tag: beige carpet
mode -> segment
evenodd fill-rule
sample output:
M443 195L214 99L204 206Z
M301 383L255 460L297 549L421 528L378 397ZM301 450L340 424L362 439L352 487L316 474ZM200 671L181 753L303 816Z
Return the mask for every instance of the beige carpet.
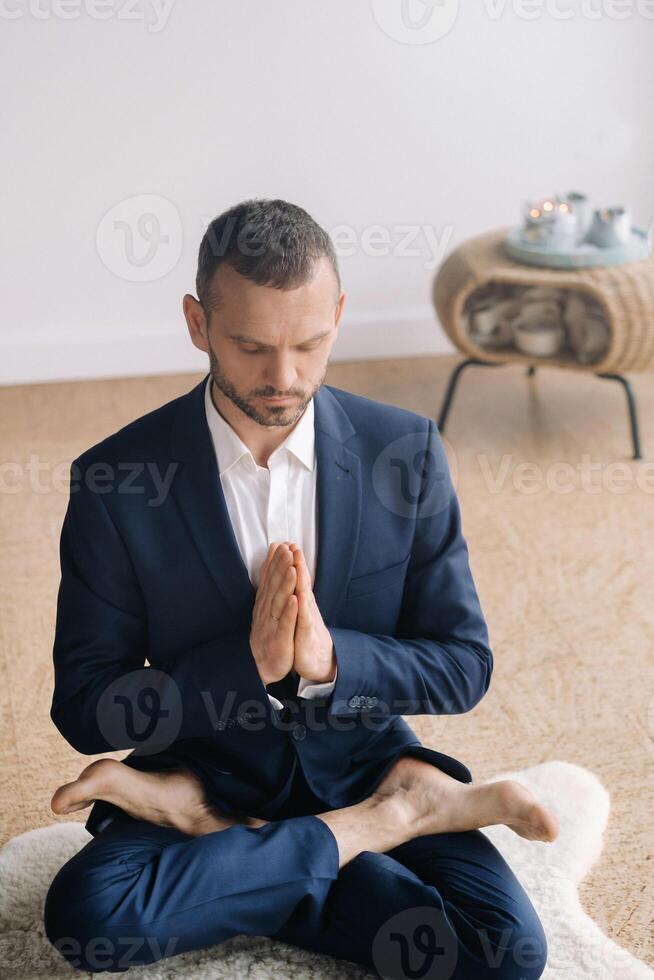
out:
M653 910L654 612L654 388L652 376L633 375L632 382L639 404L644 461L632 462L623 393L616 383L564 370L541 370L529 380L522 367L470 368L463 375L444 438L460 500L464 533L495 656L495 673L487 697L468 715L411 719L423 743L458 756L479 780L557 758L592 769L612 796L602 856L580 887L581 904L605 933L650 966L654 965ZM73 778L88 761L66 745L48 718L52 686L51 653L58 574L59 534L66 504L68 466L76 455L122 425L192 387L203 375L196 375L0 388L0 459L3 464L0 521L0 794L4 804L0 840L55 822L48 803L57 784ZM327 382L435 418L454 356L332 365Z

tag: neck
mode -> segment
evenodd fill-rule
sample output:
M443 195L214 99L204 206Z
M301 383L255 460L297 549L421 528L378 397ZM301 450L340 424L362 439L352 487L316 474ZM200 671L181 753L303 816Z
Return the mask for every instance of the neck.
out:
M264 426L251 419L236 405L219 390L211 377L210 388L210 394L213 405L221 416L231 427L251 452L258 466L266 467L270 456L281 443L285 440L302 416L294 420L291 424L282 426Z

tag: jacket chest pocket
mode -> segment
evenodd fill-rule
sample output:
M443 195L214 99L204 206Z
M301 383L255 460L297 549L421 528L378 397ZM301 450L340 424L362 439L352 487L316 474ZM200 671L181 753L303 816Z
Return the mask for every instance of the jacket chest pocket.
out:
M411 554L410 552L402 561L382 569L352 578L349 582L345 597L346 600L363 597L389 588L402 582Z

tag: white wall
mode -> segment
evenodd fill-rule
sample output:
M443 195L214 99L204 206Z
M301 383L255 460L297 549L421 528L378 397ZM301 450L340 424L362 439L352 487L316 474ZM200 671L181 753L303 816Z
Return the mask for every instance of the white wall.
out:
M346 224L356 239L355 254L340 259L347 306L332 360L433 353L452 349L433 316L430 298L436 244L447 253L465 238L495 226L518 223L522 200L573 189L586 190L598 205L629 203L637 225L647 228L654 214L652 98L654 87L654 1L636 0L480 0L457 9L456 0L441 0L430 13L423 0L410 0L409 15L427 23L400 36L402 0L193 0L1 0L3 180L0 258L5 282L0 327L0 383L164 373L205 369L207 357L191 345L181 311L182 294L193 291L197 251L206 223L220 211L247 197L281 197L303 206L330 232ZM150 211L157 215L164 241L149 255L148 239L135 235L132 260L125 254L125 233L112 225ZM364 230L381 224L389 240L376 256L365 245ZM399 254L407 225L414 227L413 256Z

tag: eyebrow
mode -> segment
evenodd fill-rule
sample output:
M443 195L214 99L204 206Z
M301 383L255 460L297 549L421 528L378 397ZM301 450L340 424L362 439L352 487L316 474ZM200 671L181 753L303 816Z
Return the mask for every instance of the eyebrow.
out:
M244 334L235 333L225 335L230 339L233 339L241 342L252 343L262 348L271 349L271 345L262 344L257 339ZM326 330L302 342L298 346L303 346L326 336L332 331L330 330Z

